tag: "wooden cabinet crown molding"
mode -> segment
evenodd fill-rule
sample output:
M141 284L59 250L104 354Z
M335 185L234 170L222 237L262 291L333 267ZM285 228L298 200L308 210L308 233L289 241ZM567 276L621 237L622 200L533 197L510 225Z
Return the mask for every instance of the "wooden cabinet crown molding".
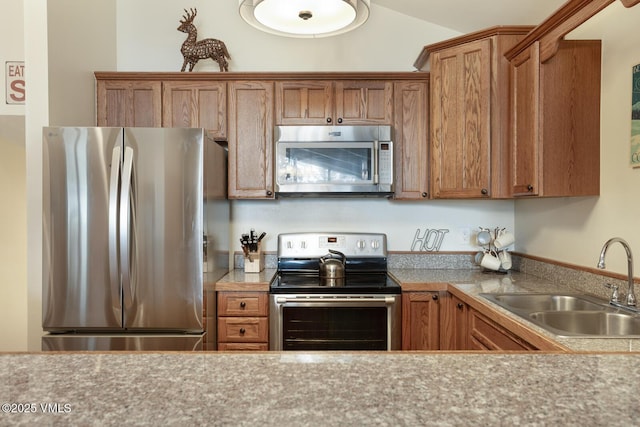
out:
M516 35L527 34L536 27L533 26L496 26L485 29L428 45L425 46L414 63L414 67L419 70L425 65L430 54L436 51L453 47L466 43L499 35Z
M174 81L207 80L231 81L250 80L288 80L292 79L323 80L360 80L367 79L390 80L404 80L429 79L429 73L420 71L392 72L223 72L117 72L94 71L94 75L97 80L135 80Z
M544 21L533 29L524 39L510 50L505 53L505 57L510 61L528 48L538 40L540 43L540 60L544 63L554 56L558 49L560 40L567 34L617 0L569 0ZM640 0L621 0L622 4L628 8L640 3Z

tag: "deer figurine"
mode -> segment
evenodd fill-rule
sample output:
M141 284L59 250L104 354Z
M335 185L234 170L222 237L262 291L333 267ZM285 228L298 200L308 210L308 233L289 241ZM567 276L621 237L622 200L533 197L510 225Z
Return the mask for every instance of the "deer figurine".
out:
M193 71L195 64L201 59L205 59L210 58L218 63L221 72L228 71L228 63L226 58L231 59L224 42L220 40L209 38L197 41L197 28L192 24L197 13L197 9L190 9L189 13L185 8L184 10L187 16L183 15L184 20L180 21L181 25L177 29L177 30L188 34L187 38L182 45L181 50L184 60L181 71L185 71L187 64L189 64L189 72Z

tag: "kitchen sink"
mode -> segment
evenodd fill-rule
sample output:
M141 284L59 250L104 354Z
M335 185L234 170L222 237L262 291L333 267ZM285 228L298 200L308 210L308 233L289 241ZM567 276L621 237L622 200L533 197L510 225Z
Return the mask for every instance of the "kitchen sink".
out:
M593 311L548 311L531 313L530 318L540 325L549 327L560 331L559 336L567 333L575 335L620 336L625 336L640 335L640 318L627 314L613 312Z
M598 302L594 302L582 296L574 295L538 294L520 294L482 294L485 298L489 299L506 308L510 307L530 311L563 311L586 310L606 310L608 307Z
M640 337L640 316L610 305L606 302L590 296L573 294L537 293L501 293L497 294L483 293L480 296L537 325L556 335L566 337L594 337L603 338Z

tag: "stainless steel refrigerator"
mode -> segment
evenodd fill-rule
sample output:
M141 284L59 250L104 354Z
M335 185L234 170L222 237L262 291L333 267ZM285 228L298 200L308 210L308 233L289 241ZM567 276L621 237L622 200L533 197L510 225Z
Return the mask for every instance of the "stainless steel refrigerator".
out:
M42 339L42 350L188 350L201 348L203 339L203 306L204 274L212 282L229 271L229 206L226 194L226 153L223 147L206 138L203 129L167 128L108 128L48 127L43 129L43 329L48 332Z

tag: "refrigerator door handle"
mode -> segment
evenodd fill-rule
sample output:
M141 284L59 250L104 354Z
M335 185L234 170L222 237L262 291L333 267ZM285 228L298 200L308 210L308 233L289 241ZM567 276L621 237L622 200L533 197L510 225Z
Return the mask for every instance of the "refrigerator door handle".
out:
M109 266L112 300L115 308L120 312L121 306L119 273L118 256L118 195L120 183L119 179L121 171L121 150L120 146L115 146L112 152L111 167L109 183L108 216L108 226Z
M132 218L131 205L131 200L133 168L133 149L130 147L125 147L124 152L124 161L122 173L119 213L120 260L120 264L124 302L124 307L130 306L132 299L132 291L130 271L130 258L131 254L130 247L131 241L130 236L132 231L131 216Z

